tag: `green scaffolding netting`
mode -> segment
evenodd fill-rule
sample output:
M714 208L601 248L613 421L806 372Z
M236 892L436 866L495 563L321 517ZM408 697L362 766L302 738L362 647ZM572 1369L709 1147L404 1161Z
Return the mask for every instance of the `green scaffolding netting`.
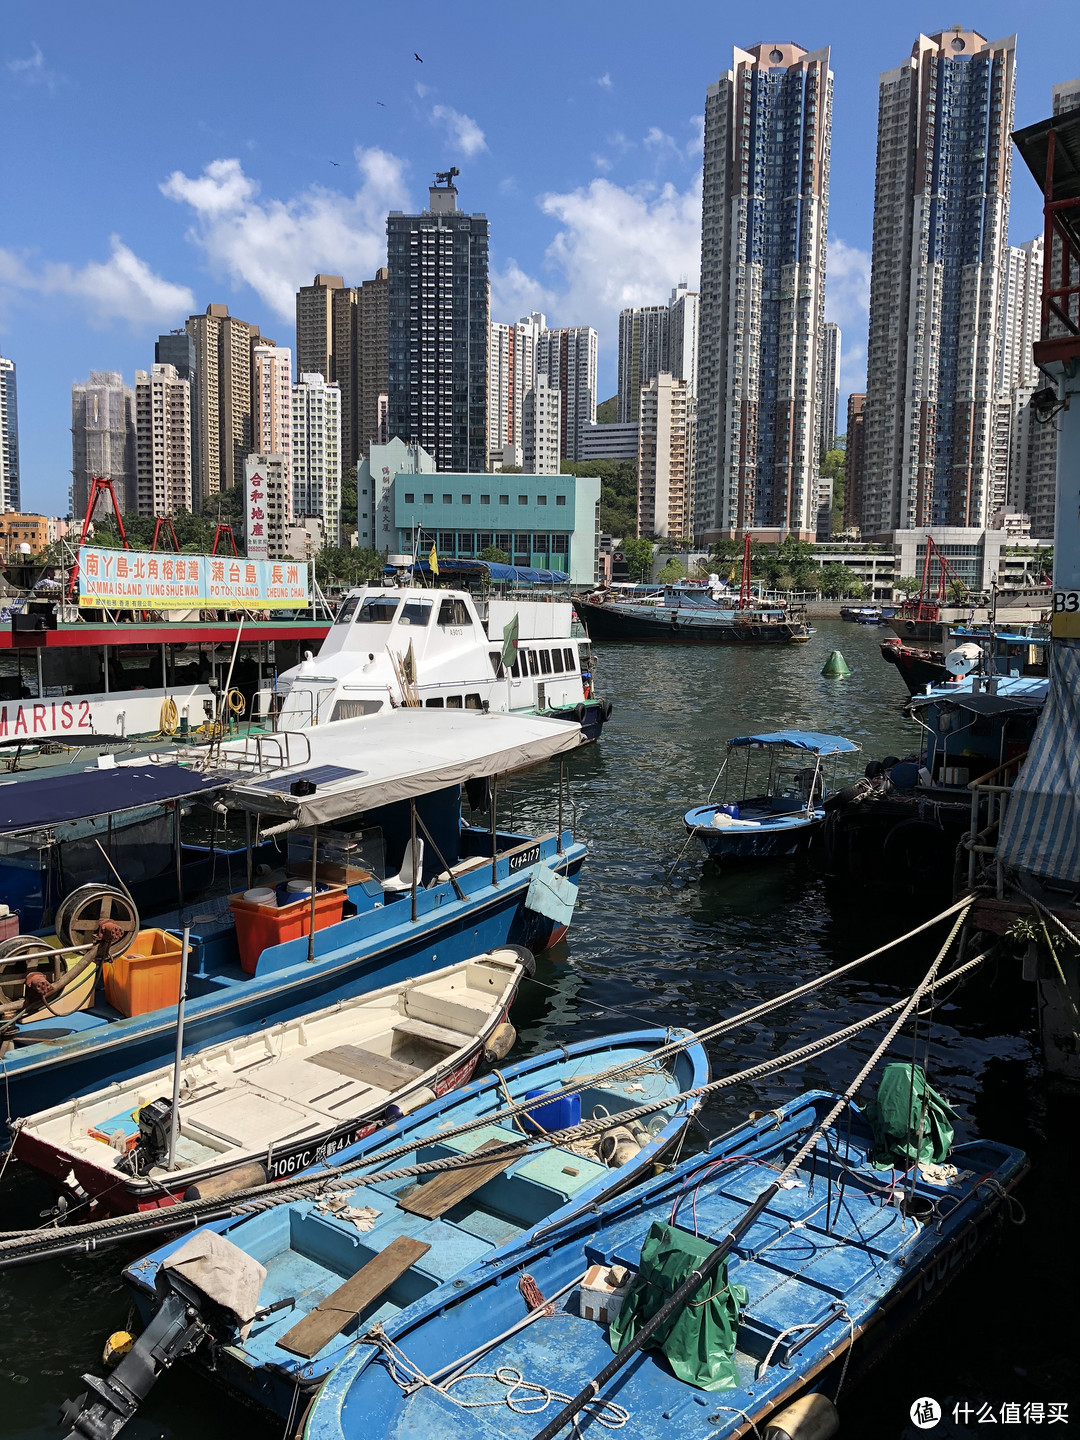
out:
M706 1278L687 1303L664 1322L644 1347L662 1350L677 1378L708 1392L737 1388L739 1382L732 1358L740 1309L747 1303L746 1287L728 1284L726 1258L715 1272ZM609 1330L609 1340L615 1352L621 1351L716 1245L663 1222L654 1221L643 1245L639 1272Z

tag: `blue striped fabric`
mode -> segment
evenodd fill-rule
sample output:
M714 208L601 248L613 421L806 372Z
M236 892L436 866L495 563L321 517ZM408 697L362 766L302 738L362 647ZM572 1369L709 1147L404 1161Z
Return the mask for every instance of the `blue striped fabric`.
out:
M999 838L996 856L1002 863L1036 875L1080 883L1080 641L1055 641L1051 646L1049 694L1027 757L1012 789Z

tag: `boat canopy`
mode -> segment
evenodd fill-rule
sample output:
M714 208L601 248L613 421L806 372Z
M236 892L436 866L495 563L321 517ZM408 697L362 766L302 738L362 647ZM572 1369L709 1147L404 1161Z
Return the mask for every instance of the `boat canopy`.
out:
M1009 712L1039 712L1046 702L1050 682L1044 677L1007 676L985 677L968 675L930 688L929 693L914 693L907 704L912 713L933 704L951 703L961 709L982 715L991 715ZM986 688L987 678L993 686L992 691Z
M729 747L768 746L801 750L823 756L857 752L861 747L843 737L813 732L794 730L785 730L733 738L727 742Z
M227 805L254 813L280 816L303 826L322 824L458 784L530 766L579 746L580 726L576 723L540 717L439 709L401 708L305 731L311 750L302 763L280 768L268 774L234 779L224 797ZM243 764L243 745L224 746L220 758L223 766Z
M43 778L34 777L0 786L0 834L11 835L76 820L91 819L112 813L193 797L222 786L221 775L203 774L177 764L160 764L145 760L133 765L125 764Z
M481 576L486 574L494 581L556 585L569 583L569 576L566 572L488 562L478 560L439 558L439 573ZM428 561L420 561L407 567L406 573L428 575L432 573ZM386 566L384 574L398 574L397 567Z

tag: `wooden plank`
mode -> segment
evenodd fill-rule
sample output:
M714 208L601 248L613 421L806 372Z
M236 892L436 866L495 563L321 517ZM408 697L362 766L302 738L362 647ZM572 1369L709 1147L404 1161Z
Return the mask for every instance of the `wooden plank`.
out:
M468 1044L477 1042L477 1035L462 1032L419 1019L409 1017L395 1022L393 1029L398 1033L449 1047L451 1049L461 1048Z
M421 1068L370 1051L358 1046L345 1044L306 1058L308 1062L336 1072L370 1085L392 1092L407 1084L423 1073Z
M480 1188L487 1181L502 1172L518 1157L510 1155L485 1163L479 1163L437 1173L433 1179L412 1189L398 1200L398 1208L425 1218L435 1219ZM502 1147L506 1142L492 1137L472 1153L476 1155L494 1147ZM430 1138L437 1140L437 1135Z
M430 1249L429 1245L406 1236L398 1236L381 1252L374 1257L279 1339L277 1345L305 1358L312 1358L352 1320L367 1308Z

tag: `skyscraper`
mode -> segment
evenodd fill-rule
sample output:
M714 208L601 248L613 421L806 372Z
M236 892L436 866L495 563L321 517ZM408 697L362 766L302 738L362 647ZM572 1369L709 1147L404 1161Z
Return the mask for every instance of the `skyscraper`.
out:
M668 367L668 307L664 305L628 308L621 311L619 321L617 420L624 423L637 421L639 414L641 388Z
M561 392L550 385L547 374L540 372L524 395L522 436L523 468L526 474L559 474L561 453Z
M252 380L252 351L256 345L273 345L272 341L260 335L259 326L230 316L226 305L210 304L204 314L190 316L185 327L195 346L195 442L193 446L200 468L198 491L203 500L244 482L246 456L253 451Z
M668 363L666 368L673 377L687 381L691 397L697 396L699 293L689 291L686 281L681 281L672 291L668 307Z
M583 425L595 423L598 337L594 328L587 326L546 329L540 315L541 326L536 338L536 371L547 376L549 385L561 393L561 428L560 447L561 457L572 461L580 458L580 439Z
M488 461L489 226L484 214L468 214L457 209L457 191L450 176L429 188L429 209L415 216L392 211L387 220L389 288L388 426L390 435L421 446L435 456L440 471L465 473L485 471Z
M534 386L537 372L536 359L537 335L544 329L545 321L543 314L537 313L514 324L489 322L488 373L488 415L490 468L501 468L505 447L523 448L524 398Z
M862 512L862 501L865 478L865 393L852 393L848 396L845 454L844 526L848 529L860 526Z
M92 477L112 479L118 505L122 511L134 511L137 504L135 391L125 385L119 372L91 372L88 381L72 385L73 515L79 520L85 515Z
M706 99L695 499L695 532L705 542L750 529L814 536L816 530L818 407L821 368L833 82L827 47L809 54L799 45L779 43L734 50L732 67L708 88Z
M956 29L916 39L910 59L880 77L866 412L866 471L861 529L867 537L927 524L984 527L1001 497L994 494L995 371L999 363L1001 297L1006 255L1014 94L1015 37L989 43L978 33Z
M819 419L820 431L819 450L823 453L835 448L839 422L840 370L841 356L841 332L837 325L827 321L823 331L823 350L821 374L821 395L819 403Z
M291 482L291 418L292 396L291 352L289 348L270 345L258 345L253 348L253 450L263 455L281 456L283 476L287 487Z
M293 518L298 521L308 516L319 516L323 523L323 532L328 545L335 546L340 543L340 519L342 466L341 443L341 398L339 386L327 384L320 374L303 373L292 391L291 433Z
M179 329L160 335L155 343L154 360L156 364L168 364L174 367L179 378L189 382L191 445L191 470L192 484L191 509L198 512L201 502L200 481L201 467L198 449L198 441L200 430L197 412L197 387L195 383L195 342L186 329Z
M16 367L13 360L0 356L0 513L20 510L20 491Z
M638 468L638 536L677 539L689 538L692 520L694 420L694 400L688 381L664 372L642 387L640 398Z
M296 299L297 361L299 373L321 373L327 383L337 384L341 394L342 462L346 469L367 453L367 449L378 430L378 397L387 390L387 310L388 272L382 267L373 278L357 287L345 285L342 275L317 274L312 285L299 288Z
M159 517L173 516L180 510L190 510L192 502L190 401L190 381L180 378L173 365L155 363L150 372L136 371L137 512L142 515Z

